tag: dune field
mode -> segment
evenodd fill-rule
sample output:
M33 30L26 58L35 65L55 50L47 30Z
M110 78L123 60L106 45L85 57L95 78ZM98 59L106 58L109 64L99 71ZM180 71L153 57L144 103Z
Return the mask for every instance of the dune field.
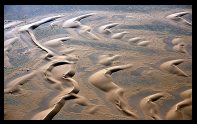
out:
M160 6L156 5L120 5L112 6L108 5L102 6L86 6L56 5L52 6L36 5L27 6L23 5L8 5L4 7L4 120L192 120L192 6L175 5L171 6L164 5Z

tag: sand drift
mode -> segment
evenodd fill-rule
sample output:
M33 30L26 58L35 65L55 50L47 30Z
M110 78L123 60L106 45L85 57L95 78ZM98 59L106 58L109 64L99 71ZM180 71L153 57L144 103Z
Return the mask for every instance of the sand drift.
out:
M150 15L141 13L123 13L105 12L101 11L77 13L73 14L65 13L51 15L44 17L40 16L31 20L16 20L4 22L4 71L5 75L4 86L4 119L9 120L16 120L20 119L29 120L47 120L72 119L76 120L97 119L147 120L192 120L192 55L191 57L192 36L180 34L174 35L160 31L148 30L139 26L149 24L156 20L163 24L171 25L184 31L191 30L192 24L184 16L190 14L189 10L175 13L170 9L169 12L154 12ZM137 26L134 28L123 28L127 25Z

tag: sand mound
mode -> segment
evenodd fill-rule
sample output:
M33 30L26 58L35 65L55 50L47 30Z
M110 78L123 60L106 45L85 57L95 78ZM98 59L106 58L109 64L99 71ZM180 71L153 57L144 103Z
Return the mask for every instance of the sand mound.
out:
M141 109L143 112L145 116L149 117L149 119L157 120L161 120L161 118L158 105L154 102L165 96L165 93L157 93L152 95L151 95L144 98L140 101L140 105Z
M189 12L177 12L179 13L175 13L167 16L167 17L165 18L170 19L177 22L185 25L191 26L193 25L182 17L183 16L187 14L189 14Z
M111 30L110 29L120 24L116 23L109 23L111 24L107 24L99 27L98 30L100 33L105 34L107 35L111 33Z
M107 55L103 55L99 56L99 58L98 63L106 66L112 65L112 64L114 61L115 60L119 58L121 56L119 55L115 55L111 56Z
M184 60L182 59L176 59L178 60L174 60L168 61L160 65L160 69L163 71L165 71L169 73L178 75L179 76L183 76L188 77L188 75L183 71L176 66L184 62Z
M105 69L103 69L95 73L89 77L89 82L99 89L106 93L107 98L115 105L117 109L125 114L134 118L137 119L138 117L135 113L130 110L128 105L123 97L124 91L123 89L114 83L112 81L111 74L118 71L130 68L131 66L132 68L132 64L126 64L128 65L123 65L110 67Z
M129 33L130 32L123 31L125 32L116 33L111 36L111 38L116 39L120 39L124 37L125 35Z

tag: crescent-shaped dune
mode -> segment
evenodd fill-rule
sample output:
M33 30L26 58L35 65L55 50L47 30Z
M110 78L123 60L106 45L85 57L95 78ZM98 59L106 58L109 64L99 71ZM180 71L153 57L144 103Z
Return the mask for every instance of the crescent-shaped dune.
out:
M51 107L41 112L40 112L33 116L31 120L52 120L55 115L59 112L64 105L67 99L68 100L75 99L75 96L71 95L72 94L68 94L64 96L55 104L53 104L55 105Z
M59 62L54 62L48 66L48 67L44 73L45 77L45 79L53 83L53 84L57 84L58 87L54 87L56 88L60 90L61 90L60 94L54 98L53 99L51 102L53 104L52 107L49 108L43 111L38 113L31 118L34 120L51 120L61 109L64 105L67 100L75 99L76 98L74 94L76 94L80 91L79 87L79 83L77 82L73 79L72 78L75 74L75 70L71 69L62 74L63 75L59 78L63 79L61 80L53 74L52 70L56 68L56 66L58 66L66 64L72 64L72 63L65 61L57 61ZM64 83L68 83L72 84L72 86L68 88L64 88L63 85Z
M178 60L173 60L165 62L164 63L160 65L160 69L163 71L165 71L169 73L178 75L179 76L183 76L187 77L190 75L188 75L176 66L184 62L184 60L182 59L176 59Z
M118 59L120 56L121 55L115 55L111 56L107 55L103 55L99 56L99 58L98 63L103 65L108 66L112 64L114 60Z
M79 28L81 25L80 20L81 20L90 16L92 16L96 14L97 13L91 13L87 14L75 17L65 21L66 22L63 22L62 26L66 28Z
M165 93L161 92L159 93L158 93L148 96L144 98L140 101L140 107L143 113L151 119L156 120L161 120L159 109L158 105L154 102L165 96Z
M82 33L84 37L85 36L87 38L89 38L95 40L100 40L100 38L91 32L91 27L90 27L86 25L81 25L79 29L80 29L79 32L81 35Z
M183 91L180 95L181 97L186 99L187 98L191 98L192 96L192 89L190 89Z
M20 27L19 31L26 31L30 29L34 29L43 24L54 20L60 18L64 16L65 15L56 15L58 16L47 17L33 23L28 24L24 26Z
M104 69L101 70L95 73L89 77L88 81L96 87L106 93L107 98L115 105L117 109L125 114L134 118L137 119L138 117L135 113L130 110L128 105L123 97L124 92L123 89L114 83L113 84L111 74L118 71L122 70L127 69L133 66L132 64L127 64L125 65L115 66Z
M186 109L187 113L190 113L188 114L192 115L192 110L191 112L192 108L191 110L192 106L192 89L190 89L185 91L184 91L179 95L183 97L181 98L184 98L184 100L180 102L179 102L172 107L167 113L165 118L168 120L181 120L190 119L188 120L192 119L192 117L184 114L186 113L182 110L185 109Z
M192 26L192 24L183 18L181 17L187 14L189 14L189 12L179 12L177 13L176 13L166 16L167 19L169 19L173 20L177 22L179 22L186 25L191 26Z
M63 42L71 39L71 37L61 37L63 38L58 38L44 42L43 45L50 47L56 47L60 45L63 45Z
M124 35L129 34L129 32L123 31L125 32L116 33L111 36L111 38L116 39L120 39L124 37L122 36L126 36Z
M110 29L120 24L118 23L109 23L111 24L107 24L99 27L98 30L100 33L106 34L110 34L111 33Z

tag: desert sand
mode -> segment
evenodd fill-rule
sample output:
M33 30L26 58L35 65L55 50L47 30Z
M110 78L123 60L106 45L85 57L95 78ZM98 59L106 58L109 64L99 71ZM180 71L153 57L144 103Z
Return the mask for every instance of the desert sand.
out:
M170 7L164 6L157 8L157 6L139 6L140 9L134 8L139 11L122 11L99 9L101 10L92 9L65 11L55 13L41 14L43 11L38 11L28 17L23 17L19 18L20 13L14 20L14 14L9 15L9 9L4 10L6 11L4 22L4 119L7 120L192 120L192 19L192 8L183 6L174 6ZM131 8L135 6L126 6ZM142 7L145 11L141 11Z

